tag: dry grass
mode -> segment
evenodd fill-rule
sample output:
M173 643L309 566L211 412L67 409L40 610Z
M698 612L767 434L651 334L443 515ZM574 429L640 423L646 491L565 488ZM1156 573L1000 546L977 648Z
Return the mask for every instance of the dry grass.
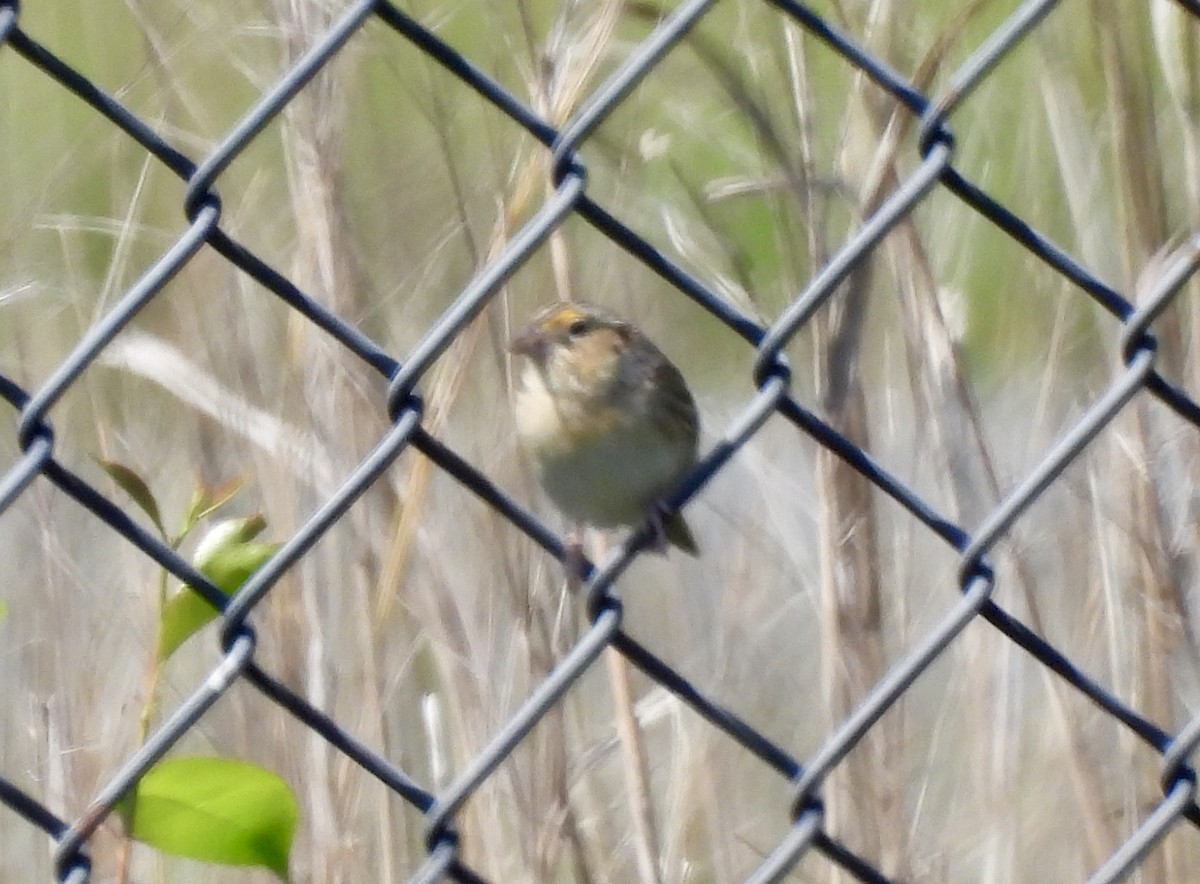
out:
M629 633L803 761L956 600L955 557L897 507L783 421L773 420L688 509L706 554L637 563L621 583ZM972 529L1119 371L1117 323L951 197L937 192L895 231L791 349L798 394L950 518ZM491 737L580 634L583 614L555 563L423 458L407 453L270 595L257 616L263 664L432 789L444 786ZM916 163L914 120L766 4L721 4L585 145L592 195L741 308L770 321ZM224 229L402 359L433 319L539 206L549 190L546 153L395 36L371 24L220 179ZM912 881L1081 881L1143 820L1156 798L1157 756L982 623L969 628L850 756L825 787L831 832L889 874ZM192 262L52 411L61 460L107 489L94 457L135 466L177 520L196 483L247 478L237 506L266 514L273 538L286 539L385 431L384 383L210 252ZM955 114L958 168L1130 297L1146 289L1159 253L1200 222L1200 26L1167 0L1136 10L1100 0L1064 5ZM465 859L494 881L735 881L746 877L788 828L789 786L643 676L596 670L582 679L461 812ZM1194 429L1141 396L1015 527L998 555L996 600L1167 731L1196 712ZM36 483L1 519L0 772L67 818L79 813L137 745L155 639L156 568L45 483ZM78 102L0 48L0 255L0 370L32 389L182 229L182 187ZM525 267L425 378L426 426L507 489L551 517L516 452L508 406L512 370L503 346L512 325L553 297L585 296L638 318L693 381L711 443L752 393L749 351L614 246L573 220ZM337 15L332 3L222 4L107 2L25 6L21 24L198 159ZM421 817L250 689L236 687L178 748L249 758L279 772L296 788L304 815L292 867L295 881L403 880L424 858ZM654 23L647 4L517 3L406 6L555 123L562 123ZM826 5L831 18L928 90L935 90L1011 7L1011 3ZM115 823L91 844L99 880L266 881L267 875L167 859L135 846L126 877ZM0 809L0 880L49 880L48 841ZM1185 296L1159 322L1163 372L1196 389L1195 312ZM155 710L165 714L199 683L217 655L206 635L162 671ZM1195 831L1181 827L1143 865L1142 881L1183 882L1200 861ZM808 856L791 880L842 880L821 857ZM17 456L11 433L0 435L3 469Z

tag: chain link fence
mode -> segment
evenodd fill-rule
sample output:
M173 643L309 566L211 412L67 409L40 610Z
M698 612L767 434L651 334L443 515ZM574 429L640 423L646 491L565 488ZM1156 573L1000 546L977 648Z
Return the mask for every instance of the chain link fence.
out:
M668 11L558 128L412 14L386 1L350 4L208 154L193 157L144 119L21 26L26 11L13 0L0 0L0 53L86 103L186 185L187 228L92 324L48 375L28 389L17 382L19 366L0 363L0 393L9 406L19 454L0 472L0 517L39 483L47 483L220 610L220 659L117 770L106 772L94 796L71 796L87 809L69 815L14 770L0 771L3 829L40 829L54 843L54 881L93 881L91 845L126 796L236 684L248 684L400 798L423 823L428 854L419 866L394 871L408 881L485 880L471 862L471 833L458 827L462 812L534 730L610 649L789 785L792 800L784 834L766 850L748 878L755 882L784 880L806 856L824 857L822 869L863 881L890 880L885 859L846 840L830 822L825 785L914 684L974 624L985 623L1160 756L1161 799L1135 810L1136 826L1089 875L1092 881L1116 881L1138 872L1164 837L1200 825L1191 755L1200 737L1200 715L1176 727L1150 720L1134 698L1104 684L995 599L998 574L989 558L1005 536L1140 394L1158 401L1190 430L1200 424L1200 407L1185 388L1162 375L1155 323L1177 303L1200 265L1200 229L1194 229L1143 274L1145 288L1135 297L1115 290L956 168L955 113L1061 3L1024 2L930 95L865 48L866 42L809 6L786 0L764 1L779 21L840 57L907 113L920 153L903 176L883 186L870 211L774 320L767 325L640 235L590 190L585 149L605 122L718 5L711 0L687 0ZM904 518L957 552L959 598L855 699L852 710L804 757L699 686L629 633L617 582L654 544L649 529L638 530L583 571L588 622L505 723L484 739L469 762L441 784L424 783L292 686L261 661L254 615L293 570L408 449L416 451L558 561L566 561L564 540L462 453L427 429L423 387L435 366L526 262L549 249L553 236L572 219L601 234L731 331L753 350L754 394L726 426L667 505L687 506L776 415L903 510ZM267 562L229 598L178 551L129 513L127 506L67 465L55 440L55 405L188 264L207 252L220 255L384 379L389 429ZM1121 364L1065 433L974 527L964 526L878 462L835 420L801 401L786 350L829 307L850 297L856 274L887 236L936 194L953 196L1060 278L1070 297L1089 297L1113 318L1100 333L1120 343ZM551 158L546 200L431 323L410 352L394 356L223 228L223 176L324 68L367 28L391 30L397 44L409 44L542 145ZM1192 42L1200 41L1200 9L1193 0L1158 0L1190 21ZM1122 4L1121 16L1148 16L1152 4Z

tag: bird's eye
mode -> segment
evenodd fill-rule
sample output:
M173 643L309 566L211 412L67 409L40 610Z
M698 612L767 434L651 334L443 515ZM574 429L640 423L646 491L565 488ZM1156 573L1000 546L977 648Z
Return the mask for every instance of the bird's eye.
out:
M587 320L583 319L577 319L570 324L568 328L568 334L572 337L577 337L585 333L589 327Z

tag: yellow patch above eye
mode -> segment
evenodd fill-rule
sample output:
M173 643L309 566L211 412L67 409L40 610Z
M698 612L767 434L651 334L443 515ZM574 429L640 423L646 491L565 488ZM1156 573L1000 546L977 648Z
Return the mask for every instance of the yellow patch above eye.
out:
M578 321L588 319L588 314L574 305L566 304L556 310L544 319L543 328L549 332L557 332L569 329L571 325Z

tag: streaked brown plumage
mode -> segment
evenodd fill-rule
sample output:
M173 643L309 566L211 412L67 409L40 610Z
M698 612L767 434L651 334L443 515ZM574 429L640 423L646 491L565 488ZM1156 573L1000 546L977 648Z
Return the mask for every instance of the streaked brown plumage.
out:
M600 527L638 524L648 518L659 524L666 540L694 555L699 551L687 523L678 512L663 516L656 507L695 463L698 449L698 417L694 400L680 372L639 329L602 309L586 304L560 302L541 310L512 340L511 351L528 359L514 406L519 436L550 499L567 517Z

